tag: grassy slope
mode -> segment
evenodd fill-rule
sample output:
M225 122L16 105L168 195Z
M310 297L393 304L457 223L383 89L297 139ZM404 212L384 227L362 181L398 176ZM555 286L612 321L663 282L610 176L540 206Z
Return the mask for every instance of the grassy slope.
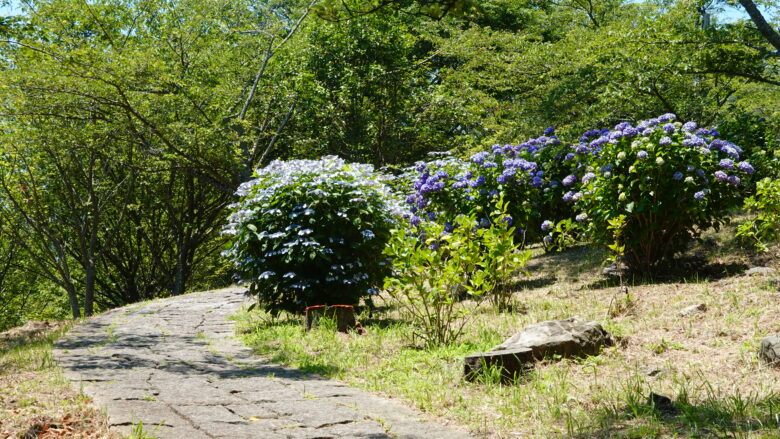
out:
M69 328L65 328L31 340L12 340L0 345L0 438L12 437L69 438L109 438L106 415L91 405L89 399L75 390L61 374L60 370L53 361L51 349L53 341Z
M780 294L769 279L733 274L756 262L734 245L718 246L715 242L728 242L729 231L692 251L708 255L708 266L691 271L683 264L665 280L630 286L635 305L629 312L611 318L609 307L619 288L604 282L600 274L603 255L583 247L555 255L537 255L528 267L533 276L518 281L517 299L525 306L524 312L500 314L484 305L479 308L460 344L428 350L414 347L413 328L404 323L389 301L379 314L362 320L370 335L339 334L326 330L303 331L298 318L272 320L260 311L237 316L246 342L268 358L390 396L399 397L425 411L468 427L481 436L496 437L780 437L780 370L763 367L755 357L760 338L780 331ZM489 376L481 383L462 382L462 356L491 348L526 325L549 319L565 318L576 314L600 322L623 341L596 357L540 364L524 381L511 386L498 385ZM677 401L677 413L661 413L647 404L650 391L670 396ZM704 302L709 308L705 314L682 318L677 313L686 306ZM649 377L647 369L654 366L662 371Z

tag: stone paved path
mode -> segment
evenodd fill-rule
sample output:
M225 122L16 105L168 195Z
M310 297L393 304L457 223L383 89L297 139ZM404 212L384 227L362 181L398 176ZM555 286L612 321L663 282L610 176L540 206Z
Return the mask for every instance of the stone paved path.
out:
M107 410L112 428L127 434L133 425L142 422L146 431L157 437L194 439L205 438L436 438L457 439L470 437L464 433L424 419L421 414L397 402L348 387L344 384L268 363L252 355L250 350L234 339L233 323L227 320L245 301L242 289L227 289L206 293L197 293L120 308L97 316L76 327L55 344L54 355L67 377Z

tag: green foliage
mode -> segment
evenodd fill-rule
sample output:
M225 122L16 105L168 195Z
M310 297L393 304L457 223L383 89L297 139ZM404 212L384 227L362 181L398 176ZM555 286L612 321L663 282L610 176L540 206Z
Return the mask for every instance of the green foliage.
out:
M421 222L415 231L401 229L395 231L384 253L393 259L393 276L386 279L385 287L420 330L416 335L428 345L447 344L453 342L459 337L468 321L469 308L460 302L466 295L479 302L487 298L500 309L510 309L512 293L510 281L515 271L523 267L530 257L530 251L520 252L513 238L514 232L506 211L507 205L499 200L494 214L497 221L493 226L481 227L474 214L457 215L452 228L430 221Z
M393 260L393 276L386 279L385 288L393 298L397 300L411 321L417 325L418 331L414 334L428 345L448 344L456 340L462 332L467 322L468 308L462 305L460 296L464 293L478 300L484 299L491 290L492 284L486 273L481 269L484 262L479 237L487 229L478 229L474 216L459 215L456 220L460 224L449 233L445 233L444 226L433 222L420 223L419 235L403 229L396 229L384 252Z
M238 190L243 199L235 206L227 232L234 237L226 254L235 265L242 280L250 283L250 293L257 295L261 306L275 314L281 311L300 312L307 306L318 305L357 304L360 298L372 293L389 271L389 266L382 254L393 220L393 200L380 175L369 165L349 164L335 157L326 157L318 161L296 160L286 162L276 161L256 172L256 179L243 184Z
M511 227L512 217L507 214L509 204L500 199L496 202L494 211L489 215L496 220L492 226L482 230L479 235L480 251L482 259L480 266L481 273L488 281L490 292L488 296L492 304L499 310L512 310L512 299L513 287L511 280L514 274L525 266L531 256L531 250L520 251L520 244L514 242L515 229Z
M615 245L613 221L623 215L619 247L624 247L626 264L633 270L649 274L684 249L691 240L710 227L719 228L728 218L728 210L738 204L740 179L747 179L753 168L745 162L738 163L739 149L734 145L719 139L711 140L705 132L695 135L696 125L691 122L684 124L662 120L664 127L636 137L622 135L620 130L610 136L621 136L603 144L597 158L590 164L591 178L583 182L579 206L584 212L578 219L590 221L590 233L595 242L605 245ZM670 119L674 116L668 115L660 119Z
M757 218L740 224L738 228L737 236L746 240L761 251L768 251L768 245L780 238L780 181L776 179L766 178L756 183L756 195L745 199L745 208L751 211L757 212Z

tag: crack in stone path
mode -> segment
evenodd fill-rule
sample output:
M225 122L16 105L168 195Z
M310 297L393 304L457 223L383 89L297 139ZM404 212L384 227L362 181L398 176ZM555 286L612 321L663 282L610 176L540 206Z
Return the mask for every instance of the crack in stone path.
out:
M396 401L355 389L341 383L266 362L252 354L251 350L234 339L234 324L227 319L247 301L241 289L231 289L196 293L119 308L94 317L75 327L55 344L54 356L68 378L107 411L112 429L127 434L135 424L142 422L145 431L156 437L193 439L208 438L314 439L319 438L400 438L464 439L471 436L454 428L426 420L422 414Z

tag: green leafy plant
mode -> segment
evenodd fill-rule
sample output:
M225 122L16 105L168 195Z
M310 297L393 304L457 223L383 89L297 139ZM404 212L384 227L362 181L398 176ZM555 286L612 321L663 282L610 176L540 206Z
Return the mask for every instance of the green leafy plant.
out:
M478 220L475 212L455 217L453 225L443 225L433 221L422 221L413 229L397 229L385 250L385 254L393 259L393 276L386 279L385 288L398 302L419 329L416 335L428 345L447 344L457 339L468 321L469 307L460 300L466 295L480 303L485 299L490 300L499 310L511 308L511 277L518 269L522 268L531 256L530 251L519 252L519 244L515 243L511 218L506 212L508 204L499 199L490 215L497 220L491 224Z
M426 345L448 344L456 340L463 330L469 310L460 300L464 293L478 300L486 296L492 286L486 272L481 270L482 255L478 237L480 230L474 215L458 215L455 220L459 224L450 232L445 232L445 226L431 221L422 222L416 232L405 229L396 229L385 250L385 254L393 259L393 276L386 279L385 288L418 327L415 335L423 340Z
M588 166L590 171L579 181L573 176L569 180L572 189L570 197L582 211L576 218L578 222L589 225L590 234L595 242L605 245L613 244L614 238L609 222L621 214L626 217L621 232L625 263L634 272L653 273L669 261L703 231L711 227L717 228L728 220L728 211L739 203L742 180L750 177L754 170L750 163L740 160L742 151L737 145L717 138L717 131L697 127L695 122L679 123L674 114L667 114L641 123L634 127L627 121L617 125L612 131L602 132L581 151L591 157Z
M744 204L746 209L757 212L757 217L738 226L737 236L748 241L759 250L765 252L769 249L768 244L780 238L780 180L765 178L757 183L755 195L746 199Z
M496 219L495 223L490 227L483 229L479 235L481 247L481 260L479 264L490 289L489 299L498 310L509 310L512 306L512 291L510 282L514 273L524 267L531 256L531 251L520 251L520 244L515 243L514 237L515 231L511 224L512 218L506 214L509 205L499 198L494 210L490 216Z
M238 191L241 201L235 205L226 232L234 237L225 253L235 265L242 280L250 283L250 292L258 296L260 305L272 313L281 311L298 312L311 305L357 304L362 297L378 292L375 288L389 272L389 264L381 253L389 237L397 206L390 191L370 165L348 164L337 157L325 157L320 160L275 161L267 167L256 171L256 179L242 184Z

